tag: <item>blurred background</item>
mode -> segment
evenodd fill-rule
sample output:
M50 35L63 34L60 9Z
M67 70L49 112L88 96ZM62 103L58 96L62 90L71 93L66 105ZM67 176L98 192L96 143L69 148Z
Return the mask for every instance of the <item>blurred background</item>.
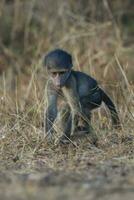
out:
M112 97L116 103L122 107L126 106L131 108L132 97L130 96L132 92L134 80L134 23L134 4L133 0L93 0L95 1L89 0L67 0L54 0L1 0L0 3L0 92L2 99L9 97L15 98L15 109L24 110L26 105L31 105L43 98L43 91L47 77L42 70L42 57L49 51L55 48L62 48L68 51L72 54L74 62L74 68L85 72L95 77L101 85ZM6 108L8 104L11 110L11 101L6 103Z
M50 199L48 200L59 199L93 199L133 199L134 177L134 86L134 0L35 0L0 0L0 195L1 199ZM122 129L116 130L111 128L110 117L104 106L93 113L92 123L98 137L98 147L94 147L87 136L82 139L74 140L73 146L71 143L65 148L58 146L47 146L44 139L42 126L43 122L43 114L46 101L44 90L47 76L42 66L42 58L49 51L57 48L62 48L71 53L73 57L74 69L85 72L98 80L99 84L103 87L113 100L117 107L121 121Z

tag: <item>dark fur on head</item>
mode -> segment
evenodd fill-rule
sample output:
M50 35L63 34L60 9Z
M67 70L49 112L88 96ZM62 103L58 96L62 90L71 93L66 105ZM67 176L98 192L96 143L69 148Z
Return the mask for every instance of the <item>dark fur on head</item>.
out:
M56 70L58 71L63 69L68 70L72 68L73 67L72 60L72 56L67 52L61 49L56 49L52 51L47 54L44 59L44 63L45 67L47 67L48 70Z

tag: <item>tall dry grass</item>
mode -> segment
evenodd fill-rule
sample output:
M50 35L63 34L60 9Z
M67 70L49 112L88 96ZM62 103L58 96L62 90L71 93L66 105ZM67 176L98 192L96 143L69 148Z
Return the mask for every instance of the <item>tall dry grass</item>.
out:
M0 68L1 74L0 83L0 113L1 117L0 126L0 158L4 166L9 166L8 160L13 161L21 160L21 162L31 159L37 154L49 148L45 144L42 134L43 113L45 105L45 94L44 92L45 82L47 78L45 73L42 68L42 56L51 49L57 48L61 48L65 49L71 53L74 59L74 68L85 72L95 77L103 88L108 92L116 104L122 124L122 130L118 131L112 130L110 125L109 114L104 106L96 111L93 115L92 123L98 135L101 146L109 143L109 138L116 133L120 142L125 136L133 135L134 110L134 97L133 88L134 72L133 45L124 46L120 25L118 25L109 18L103 22L94 20L92 21L86 19L84 11L79 14L72 9L75 8L73 1L66 2L64 1L46 1L40 0L37 4L37 0L27 1L16 0L11 2L2 0L0 3L0 22L1 28L0 32L1 36L0 43ZM79 147L79 141L77 147L80 151L84 151L84 141Z

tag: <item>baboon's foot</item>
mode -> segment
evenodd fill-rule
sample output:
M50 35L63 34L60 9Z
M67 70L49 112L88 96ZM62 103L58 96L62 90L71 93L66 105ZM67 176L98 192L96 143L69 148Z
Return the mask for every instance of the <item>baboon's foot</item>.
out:
M82 126L78 126L75 130L75 132L81 132L87 134L88 134L89 130L88 131L87 127Z
M45 134L44 138L47 144L52 144L54 140L53 135L52 133L47 134L49 133Z
M90 126L90 128L89 126L86 132L86 133L89 137L91 139L91 143L95 145L96 147L98 143L98 137L94 129Z
M59 144L69 144L70 143L69 139L66 135L62 135L64 136L61 136L59 140Z

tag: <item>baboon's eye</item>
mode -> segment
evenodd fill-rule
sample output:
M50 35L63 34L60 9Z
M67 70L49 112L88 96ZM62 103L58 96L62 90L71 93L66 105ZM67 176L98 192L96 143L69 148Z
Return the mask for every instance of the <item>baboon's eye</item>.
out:
M58 71L60 72L56 71L58 72L51 72L51 75L54 77L58 75L60 76L64 74L66 71Z
M66 71L63 71L59 72L59 75L63 75L65 72Z
M56 77L58 73L56 72L51 72L51 74L54 78L55 75Z

